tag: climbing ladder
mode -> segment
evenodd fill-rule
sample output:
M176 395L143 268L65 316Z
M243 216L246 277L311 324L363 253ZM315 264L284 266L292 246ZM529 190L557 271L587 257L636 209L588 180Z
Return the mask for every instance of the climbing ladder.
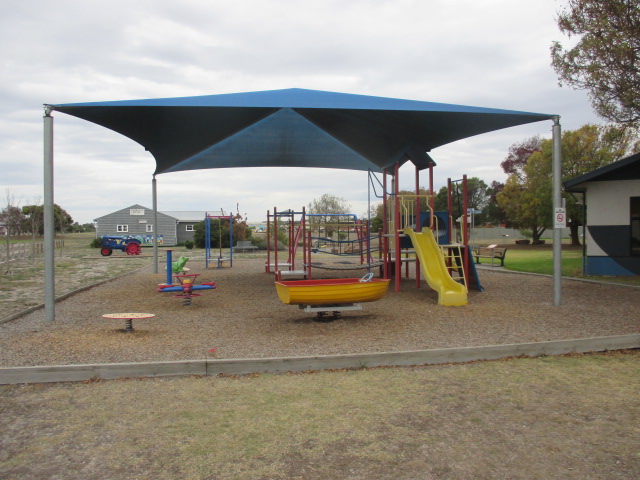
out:
M464 268L463 257L461 245L457 244L452 245L441 245L439 246L450 274L453 279L466 286L468 286L468 284Z

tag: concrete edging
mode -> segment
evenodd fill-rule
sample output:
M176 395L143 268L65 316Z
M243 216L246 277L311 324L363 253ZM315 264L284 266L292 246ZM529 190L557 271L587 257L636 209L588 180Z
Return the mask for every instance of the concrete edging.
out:
M519 356L533 357L574 353L597 352L640 348L640 334L623 335L543 342L425 350L417 351L369 353L361 354L276 358L214 359L127 363L62 365L0 368L0 384L22 384L115 379L119 378L197 375L239 375L255 373L274 373L389 366L432 365L448 363L461 363Z

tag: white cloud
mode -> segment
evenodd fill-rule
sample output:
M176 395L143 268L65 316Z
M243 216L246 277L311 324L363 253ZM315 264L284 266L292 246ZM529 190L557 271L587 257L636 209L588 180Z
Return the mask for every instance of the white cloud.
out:
M0 72L0 189L10 188L25 199L42 195L42 104L198 95L295 87L560 114L565 130L596 121L585 93L559 87L548 56L551 41L563 39L554 22L560 3L554 0L461 0L456 2L441 0L361 0L350 2L335 0L251 0L113 1L105 2L31 0L5 4L0 19L0 40L4 46ZM153 159L140 145L101 127L55 113L56 201L81 223L134 203L150 206ZM361 172L322 169L304 170L268 169L232 169L159 175L160 209L235 209L237 202L253 221L261 219L272 207L297 209L324 193L331 193L347 199L359 215L367 208L367 176ZM534 135L550 136L550 121L474 137L434 150L436 186L444 185L447 177L478 176L488 182L505 178L499 166L511 144ZM412 186L413 171L404 168L400 185Z

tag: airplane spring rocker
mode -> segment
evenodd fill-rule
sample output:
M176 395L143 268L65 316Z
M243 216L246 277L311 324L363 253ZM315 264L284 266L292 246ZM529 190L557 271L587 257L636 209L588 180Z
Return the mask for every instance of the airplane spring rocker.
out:
M200 274L185 274L183 275L175 275L175 278L178 280L179 284L160 284L158 287L158 292L180 292L173 297L184 299L183 300L183 306L188 306L192 305L192 297L202 296L200 293L194 293L194 291L200 290L213 289L217 288L214 282L205 282L201 284L195 284L194 281Z
M183 299L183 306L188 306L192 305L192 298L202 295L199 293L193 293L202 290L209 290L217 288L214 282L204 282L200 284L195 284L195 279L201 274L192 274L184 273L186 271L185 265L188 260L188 257L182 257L176 262L172 262L172 250L167 250L167 283L158 285L158 292L172 292L177 293L174 297ZM175 279L180 283L176 284L172 284L172 273L183 272L182 274L178 274L174 275Z

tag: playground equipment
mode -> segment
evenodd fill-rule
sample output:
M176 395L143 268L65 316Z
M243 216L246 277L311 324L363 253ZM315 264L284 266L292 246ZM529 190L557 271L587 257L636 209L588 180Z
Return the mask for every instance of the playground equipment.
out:
M125 252L129 255L139 255L141 252L141 242L137 239L124 236L101 236L102 243L101 252L102 256L110 256L113 252L113 250L120 250Z
M195 279L201 274L190 274L182 273L186 270L185 265L189 257L182 257L176 262L172 262L172 251L167 249L167 259L166 263L167 273L167 279L166 283L158 285L158 292L165 293L177 293L174 297L183 299L183 306L188 306L192 305L192 297L201 296L201 293L193 293L200 290L209 290L218 288L214 282L204 282L200 284L195 284ZM174 276L178 283L173 285L172 280L172 273L180 273Z
M428 228L421 232L417 232L406 226L403 231L411 240L417 257L423 267L424 275L428 285L438 293L438 305L466 305L467 301L467 289L464 284L456 282L451 276L445 263L445 258L441 253L432 231Z
M108 314L103 314L102 318L125 320L125 325L124 332L131 333L134 331L133 324L133 319L147 319L155 317L155 314L147 313L112 313Z
M360 310L362 303L376 301L384 297L387 292L390 280L386 279L374 278L371 272L360 278L350 278L292 281L275 281L277 293L280 299L284 304L294 304L308 312L316 312L320 318L332 311L335 318L342 310Z
M218 256L215 260L217 263L217 268L220 269L225 261L229 261L229 267L233 267L233 215L231 214L227 216L216 216L207 214L205 217L205 268L209 269L209 264L211 260L211 219L218 219L219 245ZM229 257L223 257L222 244L222 224L223 220L229 220Z
M190 258L181 256L176 262L171 262L171 271L175 274L185 273L189 270L186 266L186 264L189 259Z
M304 206L301 212L296 212L292 210L279 211L274 206L273 215L267 210L267 260L265 264L265 271L268 273L275 273L278 279L285 275L300 275L310 279L311 276L310 251L308 250L309 240L309 232L307 231L306 212ZM288 241L287 258L285 262L279 262L279 243L278 234L283 224L285 227ZM296 260L297 250L301 240L303 244L303 270L296 270ZM300 218L296 222L296 215Z
M416 287L420 288L421 268L426 268L425 278L438 285L439 305L466 305L466 294L463 302L461 294L453 301L453 294L444 293L449 290L458 291L460 287L453 287L449 280L460 284L466 291L470 285L475 285L478 290L482 290L471 254L469 239L467 184L466 174L462 180L453 182L448 179L448 211L445 215L434 211L434 198L432 194L420 195L419 167L415 168L415 194L407 195L399 195L399 163L383 172L383 182L379 181L372 172L368 175L375 191L374 179L378 181L383 193L375 196L383 199L383 239L384 279L395 275L395 292L400 291L402 265L405 264L405 277L409 275L408 263L415 263ZM460 242L452 242L454 227L452 189L452 183L462 183L462 215ZM404 229L408 228L417 235L425 227L433 232L435 248L425 243L426 237L412 236ZM433 160L428 163L429 175L429 192L433 192ZM421 203L427 203L427 212L421 211ZM440 270L441 262L445 264L445 271ZM389 176L391 180L391 189L387 187Z
M284 276L297 275L310 280L313 268L341 270L369 268L381 265L380 258L374 260L372 253L379 249L372 246L372 241L379 240L379 236L369 236L368 224L358 219L356 215L348 213L308 214L303 206L302 211L296 212L292 210L278 211L275 207L272 214L267 210L267 261L264 268L267 273L275 273L278 279ZM359 258L359 265L337 268L312 262L312 253L321 253ZM287 259L283 262L279 261L278 235L274 232L284 231L288 240ZM301 243L303 255L302 269L296 269L296 255ZM314 229L318 235L314 237ZM334 235L339 238L334 240Z
M183 306L188 306L192 305L192 297L201 296L201 293L194 293L195 291L202 290L213 289L217 288L214 282L205 282L201 284L195 284L194 281L200 274L186 274L182 275L175 275L176 280L178 280L179 284L162 284L158 285L158 292L168 293L169 292L178 292L174 297L183 299Z
M429 159L429 194L421 194L419 184L419 168L416 164L415 178L416 186L415 194L399 194L399 162L393 168L384 170L382 183L369 171L369 203L371 198L371 186L376 189L373 179L378 181L383 193L377 197L383 199L383 228L378 240L378 263L373 260L369 224L358 223L354 214L321 214L317 216L338 218L338 232L341 224L341 217L348 217L347 232L353 231L357 236L357 247L348 239L349 246L343 250L339 234L337 241L328 237L311 237L313 215L292 211L278 212L274 207L273 216L267 211L267 238L268 250L266 272L275 272L277 282L283 275L304 274L305 280L299 282L280 282L279 294L283 287L292 288L298 283L302 286L311 281L311 267L341 270L381 266L381 276L388 281L395 274L395 291L400 292L402 265L405 265L405 277L409 277L409 263L415 263L416 288L421 286L421 267L428 285L438 293L438 304L443 305L466 305L468 288L473 285L482 291L469 244L467 181L466 174L461 181L448 179L448 212L434 212L433 161ZM360 266L343 267L312 265L311 254L320 252L341 255L361 255ZM460 223L460 241L452 241L454 231L452 185L462 183L462 215ZM279 223L286 223L289 242L286 262L278 263L278 239ZM303 270L295 270L296 253L301 240L303 247ZM271 238L276 247L273 252L276 261L271 262ZM386 188L391 175L391 189ZM308 303L308 308L316 308Z
M355 214L343 213L336 214L306 214L309 218L310 228L312 235L312 251L315 253L321 252L337 255L358 255L363 256L366 251L366 226ZM351 235L355 234L356 238L352 240ZM316 229L317 235L312 234ZM337 236L337 241L332 237Z

